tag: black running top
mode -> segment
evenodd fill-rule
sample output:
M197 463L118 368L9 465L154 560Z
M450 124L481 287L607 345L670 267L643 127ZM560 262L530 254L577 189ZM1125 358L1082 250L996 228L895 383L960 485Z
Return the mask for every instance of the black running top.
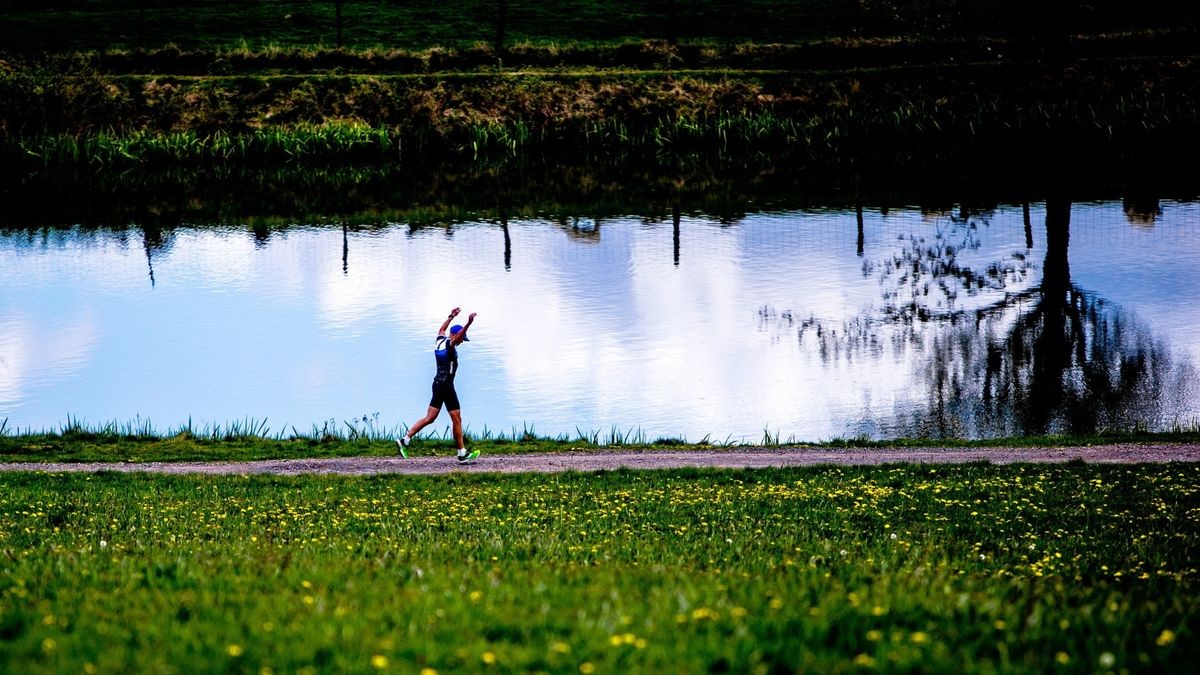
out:
M457 352L455 347L447 336L440 335L436 338L434 353L437 366L437 371L434 380L436 382L452 382L458 366Z

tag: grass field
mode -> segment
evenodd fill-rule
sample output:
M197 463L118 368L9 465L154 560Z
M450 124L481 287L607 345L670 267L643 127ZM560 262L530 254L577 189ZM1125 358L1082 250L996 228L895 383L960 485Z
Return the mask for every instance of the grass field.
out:
M5 474L0 482L0 670L7 672L763 672L1184 672L1199 658L1200 600L1200 465L1054 466L879 467L790 470L388 478L183 478L158 476Z
M335 44L338 35L335 1L287 0L261 0L251 3L228 0L148 0L140 3L115 0L94 0L90 2L60 2L58 8L41 3L20 3L10 17L11 44L24 48L96 48L174 43L184 47L238 46ZM703 0L686 4L687 21L671 21L683 10L670 0L655 3L632 0L561 0L551 3L511 0L507 1L506 36L513 41L607 41L647 35L664 38L682 29L684 38L713 38L733 33L783 38L826 30L837 23L829 15L837 0L802 0L730 2ZM417 0L406 1L348 0L342 3L343 43L348 46L385 46L425 48L432 45L467 46L477 42L491 43L496 34L499 4L496 0L461 0L451 3ZM840 21L861 23L854 14Z
M494 42L502 15L507 43L606 42L649 39L725 41L794 42L808 38L851 35L968 33L1037 34L1051 27L1087 32L1180 26L1200 19L1196 6L1183 0L1145 0L1137 4L1101 0L1071 11L1067 3L1044 3L1031 0L898 0L689 0L558 0L549 3L532 0L458 0L452 3L429 0L266 0L54 0L6 0L4 21L0 23L0 43L15 51L149 47L172 43L187 48L337 44L337 6L341 5L343 46L425 48L432 46L457 47Z
M207 172L262 172L290 166L309 171L335 167L445 171L444 164L588 161L631 164L677 163L697 156L851 176L877 165L905 172L925 166L998 166L1001 175L1042 164L1045 152L1074 164L1052 174L1103 164L1168 166L1166 173L1184 171L1200 125L1195 105L1198 63L1195 8L1168 0L1139 8L1155 25L1140 31L1117 6L1097 5L1079 25L1090 30L1043 40L1040 9L1000 2L835 2L831 0L736 3L713 0L688 5L688 21L648 21L679 12L676 3L570 2L547 7L509 3L514 15L542 37L516 40L502 54L486 41L404 36L415 27L489 16L493 3L346 2L346 12L378 12L363 24L404 27L389 41L355 42L351 48L333 49L323 34L289 33L276 21L246 21L264 13L299 17L332 11L332 2L230 2L163 2L141 4L151 14L185 25L191 40L133 50L115 17L136 15L137 2L15 3L0 39L11 51L0 57L0 149L6 185L45 179L87 184L102 180L139 184L170 171L189 172L184 182L199 182ZM227 40L229 24L284 30L280 40ZM884 14L899 27L897 37L876 37L858 24ZM653 27L661 24L695 31L697 41L664 42ZM95 39L95 45L59 45L54 37ZM1022 25L1022 30L996 30L1001 15ZM715 26L729 33L718 39L698 38ZM98 51L38 55L79 46ZM929 29L943 19L963 30Z
M915 159L933 164L979 166L1001 163L1022 168L1049 151L1058 161L1087 166L1105 158L1188 169L1186 154L1196 141L1200 120L1195 105L1200 59L1170 61L1081 63L1064 72L1032 66L993 65L951 70L914 70L808 75L623 73L511 76L479 74L403 77L330 76L159 78L33 67L0 72L0 96L9 102L0 113L0 155L15 176L75 174L84 182L97 173L119 175L128 181L182 167L197 174L214 168L264 170L282 166L431 166L450 161L479 164L525 158L551 163L585 157L670 164L694 155L739 160L765 154L772 164L835 167L843 174L874 163L905 167Z
M1188 672L1200 658L1200 465L1067 466L910 466L518 476L219 478L100 474L0 473L0 673L229 672L236 673L437 672ZM505 162L609 159L634 150L673 170L694 152L720 168L670 175L677 186L694 176L726 175L735 164L838 166L853 176L870 157L895 169L914 154L957 170L975 163L1024 172L1046 151L1089 165L1095 154L1139 167L1185 165L1198 136L1196 49L1179 54L1153 32L1144 53L1061 64L1003 60L982 42L936 52L929 66L889 67L917 53L866 42L836 54L836 70L826 70L808 41L855 36L1016 35L1195 26L1197 5L1173 0L1093 3L1074 27L1028 10L1051 3L952 0L564 2L509 1L504 64L493 49L496 1L346 0L339 51L333 2L193 0L6 2L0 32L0 146L6 190L22 196L41 174L69 186L54 197L142 185L170 176L189 187L215 171L238 183L243 171L350 172L326 191L341 209L369 176L388 167L457 158L506 182ZM393 454L393 432L349 424L281 433L249 420L222 428L156 431L148 426L67 427L52 433L15 432L0 420L0 461L232 460ZM471 444L489 454L617 445L676 445L616 429L553 440L514 430L510 437L476 434ZM1195 428L1163 435L1135 431L1084 439L1011 439L1018 444L1197 439ZM101 53L40 61L29 54L79 49ZM686 188L718 195L725 183L709 177ZM450 454L450 440L421 442L420 453ZM439 194L434 203L467 204L467 197Z
M190 424L162 431L146 421L92 425L72 417L61 429L42 431L9 428L7 420L0 419L0 462L86 462L231 461L396 455L395 439L404 433L404 427L389 428L372 418L354 420L329 420L320 427L272 429L267 420L247 419L225 425L194 426ZM661 448L688 449L736 447L719 439L650 438L638 428L585 430L553 437L537 434L533 427L476 431L465 429L468 445L488 455L608 449ZM814 445L833 448L912 447L1058 447L1136 443L1200 443L1200 428L1195 421L1163 432L1140 428L1102 430L1091 435L1018 437L995 439L920 438L884 440L861 438L827 438ZM456 446L447 427L425 432L411 452L415 455L451 456ZM757 445L768 447L799 444L793 439L782 439L766 430Z

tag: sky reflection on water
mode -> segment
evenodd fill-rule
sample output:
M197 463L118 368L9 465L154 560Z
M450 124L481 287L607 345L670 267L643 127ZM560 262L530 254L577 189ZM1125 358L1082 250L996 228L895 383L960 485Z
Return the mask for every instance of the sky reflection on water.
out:
M805 441L864 434L874 437L938 434L982 436L1029 431L1030 383L1061 374L1063 413L1035 423L1052 432L1065 426L1143 422L1159 428L1200 418L1194 364L1200 363L1200 336L1192 303L1200 291L1200 210L1195 203L1164 202L1160 213L1129 216L1118 201L1070 205L1069 270L1068 362L1008 354L1013 339L1043 340L1058 319L1040 301L1047 250L1046 205L1015 205L980 213L865 209L860 232L855 211L803 211L752 214L732 224L696 215L673 219L540 220L470 223L415 229L401 223L368 231L299 225L256 238L250 228L182 228L148 236L141 230L8 230L0 240L0 417L12 428L56 428L71 415L94 425L148 418L159 428L266 418L272 431L365 417L389 429L414 421L428 404L433 335L450 307L479 312L457 382L469 431L511 432L529 427L543 435L640 430L645 436L758 442L765 433ZM1081 419L1079 409L1104 399L1114 412L1100 419ZM1103 383L1093 364L1110 362L1125 384ZM446 416L430 429L445 432Z

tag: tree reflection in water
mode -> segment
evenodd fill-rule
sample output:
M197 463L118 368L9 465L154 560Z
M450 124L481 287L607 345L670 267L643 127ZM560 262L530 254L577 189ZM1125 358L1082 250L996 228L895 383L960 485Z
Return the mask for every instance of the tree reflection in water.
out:
M952 351L964 340L943 342L946 347L932 354L932 363L961 363L961 371L937 368L927 383L933 404L924 427L946 428L946 421L937 414L949 404L974 410L978 423L977 435L1072 433L1090 433L1106 428L1157 425L1170 418L1173 405L1182 401L1188 378L1195 379L1187 365L1176 366L1170 350L1131 314L1071 283L1069 252L1071 203L1065 199L1051 198L1046 203L1046 246L1041 283L1028 306L1003 304L992 310L1005 315L1016 309L1016 317L1000 339L984 339L984 358L956 358Z
M924 404L897 409L890 420L879 420L876 428L888 437L984 437L1064 433L1085 434L1109 428L1160 427L1177 421L1189 391L1196 391L1197 376L1190 362L1176 362L1170 350L1133 314L1071 283L1069 256L1071 202L1056 197L1046 201L1046 248L1039 285L1036 278L1034 258L1027 249L979 267L962 259L979 248L978 229L987 224L988 213L962 213L945 218L930 237L906 236L901 251L881 260L863 260L863 275L880 281L882 304L835 326L815 317L802 319L764 307L759 322L795 330L802 348L813 350L826 365L884 356L889 349L897 364L913 364L915 386L924 393ZM1026 245L1033 245L1027 229Z

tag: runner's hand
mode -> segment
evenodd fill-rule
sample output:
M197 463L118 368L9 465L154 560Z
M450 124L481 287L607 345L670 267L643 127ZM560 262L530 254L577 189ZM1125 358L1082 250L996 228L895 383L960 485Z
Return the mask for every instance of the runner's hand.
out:
M460 313L460 308L456 307L450 311L450 318L454 318L456 316Z
M472 312L468 317L469 321L473 321L477 314L477 313Z

